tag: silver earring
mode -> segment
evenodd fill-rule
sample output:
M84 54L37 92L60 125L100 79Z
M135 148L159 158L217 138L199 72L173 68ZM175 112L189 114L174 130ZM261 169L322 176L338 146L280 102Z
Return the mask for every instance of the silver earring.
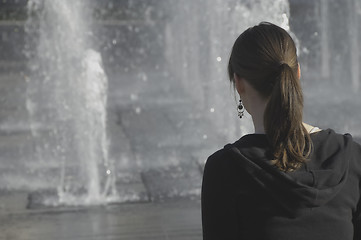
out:
M243 100L239 100L239 104L237 108L238 114L238 115L241 119L244 115L244 107L242 101Z

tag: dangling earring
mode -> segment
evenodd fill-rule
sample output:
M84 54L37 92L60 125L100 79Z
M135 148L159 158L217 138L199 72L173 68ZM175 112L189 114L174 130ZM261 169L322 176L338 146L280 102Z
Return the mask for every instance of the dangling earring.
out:
M242 101L243 100L239 100L239 104L237 108L238 114L238 115L241 119L244 115L244 107Z

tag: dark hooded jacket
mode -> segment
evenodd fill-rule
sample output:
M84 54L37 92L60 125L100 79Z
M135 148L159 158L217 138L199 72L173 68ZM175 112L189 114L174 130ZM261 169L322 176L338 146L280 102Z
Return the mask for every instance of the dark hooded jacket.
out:
M361 146L354 142L350 134L340 135L330 129L311 134L313 150L309 161L296 171L285 173L270 163L269 146L266 135L262 134L254 134L246 135L236 142L226 146L209 157L205 165L202 186L202 214L203 240L210 240L297 240L361 240L361 213L360 192L361 170Z

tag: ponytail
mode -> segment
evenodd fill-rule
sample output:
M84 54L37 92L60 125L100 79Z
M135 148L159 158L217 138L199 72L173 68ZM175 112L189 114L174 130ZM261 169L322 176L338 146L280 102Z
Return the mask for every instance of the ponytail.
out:
M245 31L239 36L234 44L229 61L228 70L230 81L234 83L234 73L243 78L263 97L268 101L264 114L264 128L271 147L272 162L282 171L292 171L302 166L307 160L311 152L312 144L311 139L309 134L303 125L302 119L303 115L303 96L298 74L297 49L290 35L283 29L271 23L263 22L260 24L250 28Z
M311 140L309 134L303 125L302 119L303 117L303 96L302 91L298 77L296 76L297 72L286 63L282 63L279 67L279 74L276 78L267 106L264 113L264 121L265 131L272 148L272 154L274 158L273 162L281 171L292 171L298 168L307 161L311 151Z

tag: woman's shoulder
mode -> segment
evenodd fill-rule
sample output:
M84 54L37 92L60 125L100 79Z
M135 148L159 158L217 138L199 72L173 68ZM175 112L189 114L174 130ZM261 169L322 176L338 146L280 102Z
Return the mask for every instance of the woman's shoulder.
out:
M233 169L237 167L233 151L232 150L232 146L233 148L235 143L231 143L233 144L228 144L223 147L212 154L208 157L205 163L204 169L204 173L209 172L217 172L217 174L224 172L229 173L231 169Z
M353 154L359 158L359 161L361 165L361 139L355 138L352 139L352 144Z
M205 163L205 166L217 166L225 163L225 159L228 159L229 153L229 151L225 148L221 148L223 149L220 149L215 152L208 157Z
M334 145L345 146L349 145L353 142L354 142L353 136L349 133L339 133L334 130L335 129L328 128L326 129L319 129L321 130L310 134L311 138L314 143L317 143L322 146L323 145ZM333 148L329 146L329 148L331 148L332 149Z
M313 143L313 151L317 159L324 159L335 158L335 156L340 156L339 159L344 160L348 159L351 160L351 164L355 164L361 172L361 147L359 143L353 137L350 133L339 133L332 129L328 128L328 129L323 130L313 134L311 134L311 138Z

